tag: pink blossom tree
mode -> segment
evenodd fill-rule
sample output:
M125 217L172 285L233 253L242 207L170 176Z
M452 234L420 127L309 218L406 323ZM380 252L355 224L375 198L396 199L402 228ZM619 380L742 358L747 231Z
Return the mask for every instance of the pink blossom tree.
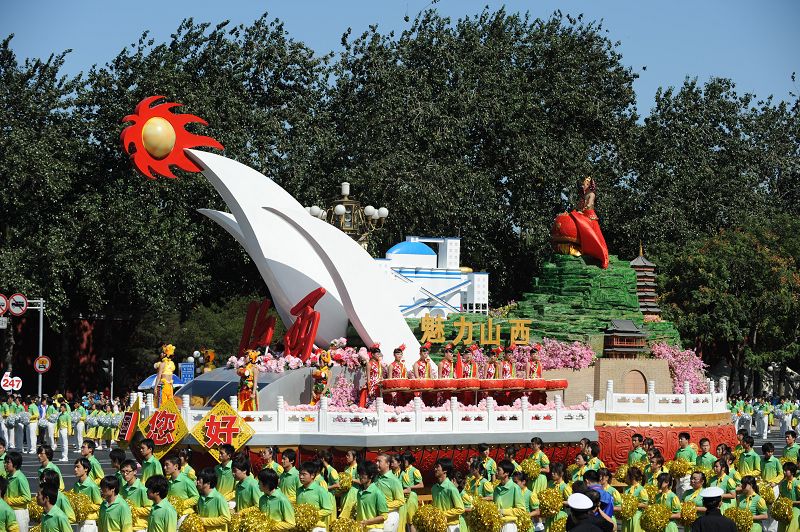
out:
M651 351L654 358L662 359L667 361L673 382L673 393L684 393L684 382L688 380L691 393L708 393L708 385L705 379L705 369L707 365L703 363L701 357L693 350L688 349L684 350L678 347L669 345L665 343L658 343L651 346Z

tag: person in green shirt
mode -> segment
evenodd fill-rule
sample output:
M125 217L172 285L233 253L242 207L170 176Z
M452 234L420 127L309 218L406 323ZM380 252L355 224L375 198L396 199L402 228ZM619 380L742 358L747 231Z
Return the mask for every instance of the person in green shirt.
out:
M745 475L760 476L761 472L761 461L759 455L753 450L754 438L747 434L742 440L743 450L740 454L736 464L736 469L743 478Z
M201 470L197 476L196 485L200 495L197 506L197 513L203 524L206 532L227 532L231 517L229 506L225 497L216 490L217 482L217 475L214 469L209 467Z
M5 499L9 506L14 510L20 530L27 531L29 522L28 503L32 500L29 483L25 475L20 470L22 466L22 457L21 453L15 451L11 451L6 454L4 462L8 484Z
M197 504L199 497L196 481L189 480L191 479L181 471L179 458L174 456L170 456L164 459L164 467L165 473L168 483L168 496L176 496L182 503L181 508L175 508L181 515L194 513L193 507Z
M374 483L379 473L379 467L371 462L366 462L359 465L357 469L360 485L356 503L356 519L362 530L394 530L388 521L389 509L383 491Z
M59 410L59 414L57 418L56 424L60 447L61 447L61 462L68 462L69 438L72 432L72 421L71 416L67 411L67 404L61 403Z
M178 457L180 464L180 469L181 473L188 477L192 482L196 481L196 474L190 463L192 451L190 448L187 447L182 449L178 453Z
M147 521L147 532L176 532L177 528L177 512L167 499L168 491L168 483L166 478L160 474L149 478L145 485L147 496L152 505Z
M781 463L774 455L774 446L771 442L767 442L762 445L762 452L764 456L762 463L761 476L763 480L770 484L773 488L778 485L783 478L783 472Z
M90 440L85 440L80 449L80 454L89 461L90 465L89 477L94 483L98 484L105 475L99 462L94 455L96 445L94 441Z
M710 453L711 444L708 438L702 438L699 443L700 443L701 454L697 457L695 462L696 466L711 469L714 463L717 459L714 455Z
M511 477L514 472L513 464L507 460L503 460L498 464L497 473L497 479L501 482L495 488L493 494L493 499L501 514L505 529L505 524L514 523L516 520L516 513L520 511L527 513L527 508L519 486L513 482Z
M268 516L272 521L273 530L280 531L284 531L293 530L296 524L293 506L286 496L279 488L279 477L273 468L263 468L258 475L259 488L263 494L259 500L259 507L260 511Z
M76 515L67 497L59 490L55 506L57 507L67 516L68 520L71 524L76 522ZM40 484L45 483L50 483L54 485L58 488L62 477L56 471L49 469L45 469L40 473L39 478Z
M0 464L4 464L7 452L6 445L6 440L0 436ZM6 473L4 467L0 467L0 476L5 477ZM0 425L2 425L2 420L0 420ZM0 403L1 406L4 403Z
M258 482L250 473L251 465L248 457L242 454L235 457L232 461L232 473L236 482L234 491L235 508L238 513L248 508L258 506L261 495L261 491L259 487Z
M488 444L479 444L478 449L479 455L481 456L482 462L485 472L486 479L490 481L494 481L497 470L497 465L495 461L489 456L490 448Z
M279 476L279 488L289 501L293 503L296 502L296 490L300 487L299 472L295 466L296 458L296 452L292 449L288 449L282 452L282 461L283 471Z
M75 425L76 444L76 448L80 449L84 440L85 426L87 415L86 409L84 407L80 402L76 401L74 404L74 411L77 411L80 415Z
M47 439L46 443L56 450L55 433L56 422L51 421L54 417L57 418L59 412L53 402L48 402L47 400L43 400L43 405L45 408L45 417L47 421L46 433Z
M317 509L319 518L316 527L327 529L327 524L333 511L331 500L326 489L316 482L315 478L318 473L318 466L316 462L310 461L306 461L301 466L299 472L299 479L301 484L296 493L296 504L309 504Z
M39 410L34 399L30 398L27 409L29 415L28 436L29 452L32 454L36 452L37 446L37 433L39 417Z
M219 450L219 464L214 468L217 476L216 490L227 500L233 500L235 493L234 487L235 483L231 469L231 463L235 450L233 446L229 444L222 444Z
M374 481L375 485L382 491L386 499L386 503L389 511L384 528L388 530L404 530L405 520L404 506L405 502L402 485L399 479L391 473L390 462L390 458L387 454L383 453L378 455L376 462L378 470L378 475Z
M266 468L270 468L274 470L279 476L284 472L284 467L276 462L274 458L277 454L277 447L267 446L261 451L260 456L263 458L262 469Z
M136 478L137 464L135 460L125 460L120 467L120 472L123 478L124 483L120 485L119 493L129 506L134 523L134 527L138 530L146 528L148 518L152 504L147 495L147 490L140 480Z
M99 513L98 527L101 532L133 532L133 522L131 510L129 506L119 494L120 490L120 485L115 475L108 475L103 478L100 483L100 490L103 501L100 506Z
M38 474L40 477L44 470L51 470L57 473L59 478L59 490L64 491L64 484L62 475L59 467L52 462L53 454L53 449L46 445L42 445L37 448L37 456L40 462L41 466L38 470Z
M72 489L74 493L82 493L88 496L92 504L87 520L96 520L98 511L102 500L98 486L89 476L92 466L88 458L82 457L75 460L74 471L77 480ZM89 443L89 439L84 444Z
M125 451L119 448L113 448L109 453L109 458L112 467L115 471L114 475L118 478L121 486L125 486L126 482L123 476L120 471L121 468L126 459L126 455Z
M41 520L40 528L41 532L73 532L66 515L55 505L58 495L58 488L54 484L44 483L39 488L36 499L38 504L43 508L43 514Z
M436 462L433 470L435 482L431 487L431 496L433 506L442 511L446 517L448 527L458 526L460 517L464 512L465 508L460 494L457 488L450 479L454 468L452 460L448 458L439 458Z
M163 475L163 470L160 462L154 455L155 444L153 440L149 438L145 438L140 443L140 451L143 457L141 477L142 481L146 483L147 479L155 475Z
M797 433L793 430L789 430L785 432L785 438L786 446L783 453L783 457L791 461L797 461L800 450L800 445L796 444Z
M18 532L19 528L16 519L16 515L14 511L4 500L6 493L8 482L4 477L0 477L0 532Z
M675 454L674 460L678 460L682 459L689 462L691 464L695 464L697 459L697 454L694 449L690 445L690 434L687 432L681 432L678 438L679 448Z

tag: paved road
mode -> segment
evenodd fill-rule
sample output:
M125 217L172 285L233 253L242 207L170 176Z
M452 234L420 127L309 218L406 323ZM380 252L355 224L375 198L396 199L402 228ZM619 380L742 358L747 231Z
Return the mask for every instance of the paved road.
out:
M59 448L54 454L54 462L60 469L64 480L66 489L70 489L76 481L74 473L74 462L80 455L80 453L71 449L68 455L69 457L68 462L61 462L57 460L62 456ZM39 460L35 454L30 454L24 453L23 458L22 471L26 476L30 484L32 493L38 490L38 469L40 466ZM108 455L108 449L96 451L95 455L106 473L109 474L113 472ZM127 452L128 458L132 458L131 452Z

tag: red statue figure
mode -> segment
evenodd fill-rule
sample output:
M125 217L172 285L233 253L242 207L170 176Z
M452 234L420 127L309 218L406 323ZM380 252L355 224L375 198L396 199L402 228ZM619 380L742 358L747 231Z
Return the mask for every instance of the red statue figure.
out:
M271 342L274 331L276 320L274 316L267 316L272 302L268 299L264 299L260 305L254 300L249 303L238 351L238 356L241 357L249 350L256 350L260 348L264 348L264 352Z
M325 295L326 291L323 287L319 287L306 296L290 310L291 314L296 317L295 321L287 331L284 338L285 354L297 357L305 362L311 354L320 319L320 313L314 310L315 304Z
M597 215L595 211L596 185L593 178L587 176L577 184L580 197L576 210L569 213L562 213L556 217L551 233L551 238L555 251L562 254L568 254L576 256L587 255L596 259L600 262L603 269L607 268L609 263L608 249L599 224Z

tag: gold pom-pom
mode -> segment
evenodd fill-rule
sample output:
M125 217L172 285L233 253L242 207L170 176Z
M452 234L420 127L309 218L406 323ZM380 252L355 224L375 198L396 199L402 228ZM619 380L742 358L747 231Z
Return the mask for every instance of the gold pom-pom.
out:
M29 518L31 522L40 522L43 514L43 508L36 502L35 498L29 502L27 507L29 512Z
M470 531L473 532L498 532L502 526L502 519L495 503L476 498L473 502L473 510L465 515L465 520Z
M560 492L557 488L548 488L540 492L537 495L540 505L539 507L542 518L549 518L554 516L563 508L563 498Z
M350 532L359 530L361 527L357 522L352 519L348 518L338 518L329 528L329 532Z
M70 491L68 491L63 493L63 494L68 500L75 513L76 518L76 522L81 522L86 520L88 516L94 513L91 500L88 496L82 493L77 493Z
M789 498L781 496L773 503L770 514L772 517L781 523L786 524L790 523L793 517L792 506L792 502Z
M310 532L314 529L316 524L319 520L317 508L309 504L298 504L295 508L295 522L296 520L295 532Z
M566 526L567 518L560 518L552 523L549 529L549 532L566 532Z
M725 511L724 515L736 523L737 532L749 532L753 524L753 516L751 512L745 509L740 509L732 506Z
M674 479L680 479L684 477L690 473L695 465L684 459L679 459L677 460L671 461L666 464L668 470Z
M185 500L180 498L175 495L168 495L167 499L170 504L174 507L179 517L185 509Z
M617 470L614 477L616 481L623 483L627 483L627 476L629 468L628 464L622 464Z
M681 504L680 518L681 524L685 527L689 528L692 524L698 517L697 507L695 503L691 501L686 501Z
M654 501L658 492L659 491L657 486L653 484L648 484L644 486L644 488L648 495L648 500L652 502L653 501Z
M528 512L524 510L516 509L515 508L514 513L516 520L517 530L523 532L527 531L532 528L533 525L532 520Z
M520 465L521 470L524 472L530 481L535 481L541 473L541 468L538 460L529 457L522 461Z
M621 505L619 514L622 519L629 520L635 515L638 508L638 499L633 495L629 493L621 494Z
M41 532L41 525L36 525L28 528L28 531L31 532Z
M579 468L577 464L574 463L567 466L566 470L565 479L571 479L575 473L576 472L577 472Z
M418 532L447 532L447 519L442 510L431 505L425 505L418 508L413 518L413 524Z
M239 512L239 527L238 531L232 528L229 528L229 532L250 532L254 531L265 532L271 532L273 529L273 522L266 514L262 513L258 507L251 507Z
M767 482L763 480L759 479L758 484L759 493L764 500L767 505L770 505L774 503L776 498L774 490L772 486Z
M200 518L197 514L189 514L184 520L180 526L177 532L205 532L205 528Z
M642 514L640 523L642 528L645 532L663 532L664 528L669 524L671 513L668 507L662 504L653 504L644 509Z
M340 473L338 482L339 486L337 493L341 496L347 494L352 487L352 474L344 472Z

